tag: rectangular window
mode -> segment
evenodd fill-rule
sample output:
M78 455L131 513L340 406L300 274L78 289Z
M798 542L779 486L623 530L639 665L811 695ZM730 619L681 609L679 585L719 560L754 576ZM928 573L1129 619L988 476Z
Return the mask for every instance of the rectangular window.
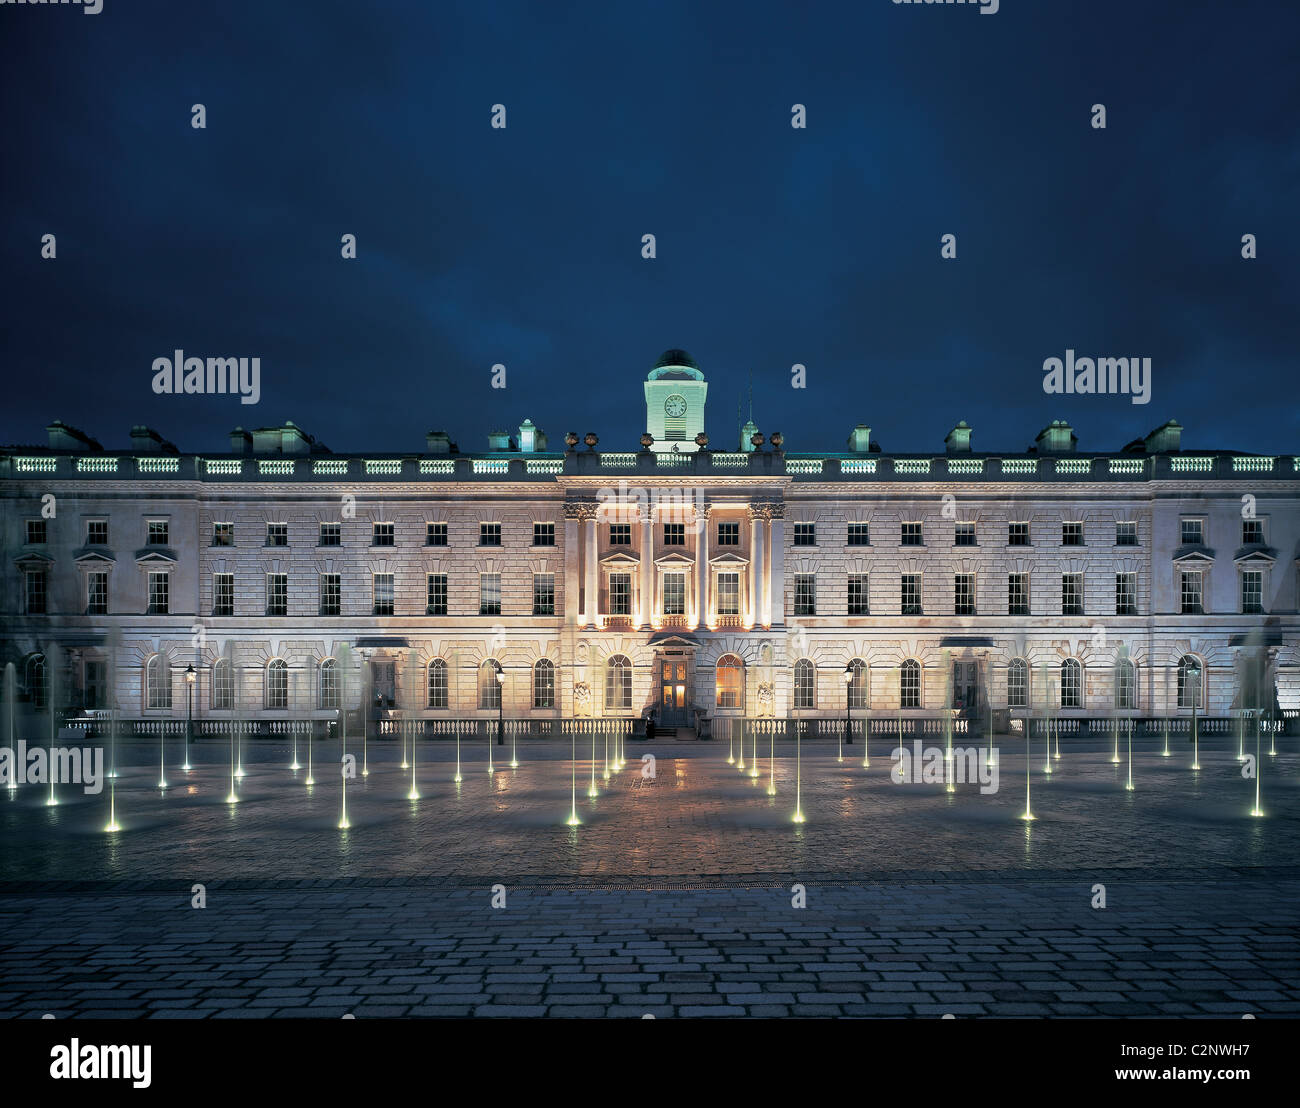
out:
M665 546L677 545L678 546L685 545L685 523L665 523L663 542Z
M718 523L717 534L717 542L719 546L738 546L740 542L740 525L738 521L723 521Z
M372 527L372 545L378 547L392 547L395 543L394 523L388 522L373 522Z
M631 524L627 523L614 523L609 525L609 544L612 546L625 546L631 544Z
M1136 521L1121 521L1116 523L1116 546L1138 546L1137 525Z
M501 578L499 573L482 573L480 577L480 615L501 615Z
M901 576L901 615L922 615L920 584L920 575L914 574L906 574Z
M868 593L868 574L851 574L848 578L847 588L848 598L848 616L864 616L869 614Z
M1263 521L1256 519L1243 520L1242 535L1242 545L1260 545L1264 544Z
M794 615L810 616L816 615L816 579L815 574L795 574Z
M1062 615L1083 615L1083 574L1072 573L1062 575Z
M341 612L341 575L332 573L319 575L319 611L322 616L338 616Z
M847 541L847 546L870 546L870 528L868 523L858 522L848 524Z
M1116 574L1116 615L1137 615L1136 592L1136 574L1129 572Z
M685 615L685 573L665 573L664 578L664 615Z
M540 523L535 522L533 528L533 546L555 547L555 526L554 522Z
M631 575L626 573L612 573L609 580L609 614L615 616L631 616Z
M1262 600L1263 572L1256 570L1244 570L1242 574L1242 612L1248 614L1259 614L1263 613Z
M42 569L30 569L25 572L26 614L47 614L46 579L46 571Z
M902 526L901 539L901 545L908 546L923 546L923 537L922 524L918 522L904 522Z
M213 616L234 616L234 575L230 573L216 573L213 577Z
M534 573L533 578L533 615L550 616L555 614L555 575L551 573Z
M1202 576L1199 571L1181 572L1181 614L1203 614L1202 591Z
M915 662L909 661L903 665L900 671L900 707L905 708L919 708L921 687L920 668Z
M108 520L90 520L87 524L87 545L108 545Z
M147 614L168 614L169 608L169 574L165 572L150 572L148 576L148 603Z
M43 519L30 519L26 521L26 544L31 545L44 545L47 541L47 520Z
M1062 527L1061 546L1084 546L1084 526L1082 522L1063 522Z
M428 574L426 578L426 615L446 616L448 612L448 578L446 574Z
M271 616L287 616L287 574L276 573L266 575L266 615Z
M957 574L954 579L955 599L955 615L975 615L975 579L973 574Z
M168 546L168 521L147 521L147 537L146 544L150 546Z
M1013 573L1008 576L1008 614L1014 616L1026 616L1030 615L1029 592L1029 575L1025 573Z
M92 571L87 574L87 615L100 615L107 614L108 573L104 571Z
M816 523L794 523L794 546L816 546Z
M288 547L288 529L287 524L279 523L268 523L266 545L273 547Z
M394 575L390 573L374 573L372 577L373 613L377 616L390 616L394 614Z
M234 524L229 522L215 522L213 526L212 547L234 547Z
M1008 527L1008 546L1030 546L1030 526L1028 522L1009 522Z
M740 575L736 572L720 572L717 579L717 615L740 615Z
M1203 545L1203 521L1199 519L1183 519L1181 523L1181 545Z
M428 708L433 709L448 709L448 672L446 664L439 659L430 665L428 672L427 686L428 690Z
M955 526L955 546L976 546L976 524L972 522L958 522Z
M480 523L480 546L500 547L502 543L501 523Z
M320 523L320 530L319 545L323 547L337 547L341 545L341 523Z
M446 522L428 522L426 526L426 546L440 546L444 547L448 545L448 526Z

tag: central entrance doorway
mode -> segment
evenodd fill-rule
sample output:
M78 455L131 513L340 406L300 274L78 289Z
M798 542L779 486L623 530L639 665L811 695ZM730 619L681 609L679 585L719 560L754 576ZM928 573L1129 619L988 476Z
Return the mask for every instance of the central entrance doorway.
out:
M658 680L660 687L659 710L659 725L669 728L693 726L690 698L690 658L684 654L660 654L656 661Z

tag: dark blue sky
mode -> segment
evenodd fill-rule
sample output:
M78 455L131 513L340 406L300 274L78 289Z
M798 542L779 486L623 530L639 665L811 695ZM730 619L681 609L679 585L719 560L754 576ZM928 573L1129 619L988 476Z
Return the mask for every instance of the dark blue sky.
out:
M1020 449L1053 417L1072 421L1083 449L1113 449L1173 416L1185 424L1184 446L1296 451L1300 236L1300 11L1274 0L1002 0L1000 12L863 0L841 3L490 4L107 0L96 17L73 7L0 7L0 288L0 355L5 382L0 443L43 443L45 424L59 417L120 448L132 423L150 423L187 451L224 450L228 430L294 420L337 450L422 450L425 430L445 427L465 450L483 450L487 430L532 418L558 446L565 430L598 431L606 448L633 448L644 423L640 381L665 347L689 349L711 381L708 427L716 446L734 445L736 401L753 373L754 417L764 431L783 430L790 450L841 449L852 425L867 422L886 450L935 450L958 418L975 427L975 450ZM261 404L243 407L230 397L155 397L150 363L180 346L189 354L261 357ZM1042 361L1065 353L1152 357L1152 400L1043 394ZM958 235L957 261L939 259L942 234ZM340 235L357 235L359 259L340 259ZM1242 234L1258 235L1259 259L1241 260ZM40 259L42 234L57 234L57 261ZM808 389L788 387L794 362L808 366ZM807 105L808 129L790 128L791 104ZM490 388L490 366L506 364L508 389ZM657 235L658 259L641 259L642 234ZM207 130L189 126L193 103L207 106ZM1095 102L1108 108L1107 130L1089 126ZM494 103L507 106L507 129L489 127Z

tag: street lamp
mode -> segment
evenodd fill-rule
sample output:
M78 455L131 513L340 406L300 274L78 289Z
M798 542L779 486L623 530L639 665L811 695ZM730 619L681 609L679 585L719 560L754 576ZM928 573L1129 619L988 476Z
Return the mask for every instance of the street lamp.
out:
M192 732L192 710L193 692L197 676L196 671L191 663L185 671L185 678L187 686L187 724L185 740L185 753L184 772L190 772L191 768L189 755Z
M503 732L503 687L505 680L504 670L498 665L495 671L495 679L498 685L498 708L499 712L497 745L504 745Z
M1194 755L1193 770L1199 770L1199 743L1197 711L1201 688L1201 668L1198 660L1193 660L1187 668L1188 676L1192 682L1191 698L1192 704L1192 735L1194 746Z
M845 742L850 745L853 743L851 724L852 686L854 675L854 668L851 662L845 669L843 674L846 690L846 735Z

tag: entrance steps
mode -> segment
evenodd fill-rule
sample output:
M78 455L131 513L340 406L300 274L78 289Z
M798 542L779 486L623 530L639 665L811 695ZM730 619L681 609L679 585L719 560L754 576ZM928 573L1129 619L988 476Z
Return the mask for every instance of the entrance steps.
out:
M690 727L656 727L655 734L655 740L674 741L694 741L698 738L696 728Z

